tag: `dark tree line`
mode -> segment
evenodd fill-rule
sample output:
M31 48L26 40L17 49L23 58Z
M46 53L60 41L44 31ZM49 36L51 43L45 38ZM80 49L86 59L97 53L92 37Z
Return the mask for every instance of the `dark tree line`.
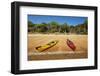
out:
M49 23L46 23L44 22L40 24L35 24L30 21L28 21L28 32L31 33L59 33L72 34L72 33L75 34L88 34L88 21L86 20L83 24L79 24L74 26L72 25L68 25L67 23L61 24L60 24L57 22L53 21Z

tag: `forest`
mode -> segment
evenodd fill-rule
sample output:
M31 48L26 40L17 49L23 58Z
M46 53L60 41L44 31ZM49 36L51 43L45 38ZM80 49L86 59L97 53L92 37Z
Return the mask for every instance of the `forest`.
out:
M52 21L48 23L42 22L44 23L37 24L33 23L30 21L28 21L28 33L34 33L47 34L88 34L88 22L86 19L82 24L72 25L70 25L66 23L62 24L58 23L59 22Z

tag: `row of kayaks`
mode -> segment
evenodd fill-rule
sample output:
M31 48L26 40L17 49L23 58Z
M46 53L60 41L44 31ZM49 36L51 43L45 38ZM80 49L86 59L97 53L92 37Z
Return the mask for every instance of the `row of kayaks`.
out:
M59 41L57 40L53 40L55 41L52 41L44 45L35 47L35 49L39 52L45 51L46 50L56 45ZM76 47L75 45L71 40L67 39L66 42L67 45L74 51L75 51Z

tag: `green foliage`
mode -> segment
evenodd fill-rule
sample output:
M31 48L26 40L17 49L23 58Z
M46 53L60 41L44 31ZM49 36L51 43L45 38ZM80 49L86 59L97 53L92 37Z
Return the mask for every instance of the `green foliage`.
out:
M28 27L33 27L35 25L30 21L28 21Z
M61 32L67 32L68 33L70 29L68 25L65 23L62 25L61 26Z
M37 33L67 33L65 34L69 33L72 34L70 33L79 34L88 34L88 21L86 20L83 24L79 24L74 26L72 25L68 25L67 23L61 24L60 24L57 22L53 21L49 23L46 23L44 22L40 24L34 24L30 21L28 21L28 32Z
M58 26L60 24L54 21L51 22L49 24L53 26Z

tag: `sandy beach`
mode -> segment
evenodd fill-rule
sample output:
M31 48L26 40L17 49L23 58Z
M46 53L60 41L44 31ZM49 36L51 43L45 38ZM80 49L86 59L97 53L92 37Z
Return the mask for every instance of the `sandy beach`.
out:
M88 35L68 35L60 34L56 35L52 34L28 34L28 60L48 60L63 59L72 59L83 58L87 58L88 56L87 57L88 51L88 40L87 42L88 38ZM53 40L58 40L59 42L54 46L42 52L38 52L38 50L36 50L37 45L38 46L41 46L46 44L52 41L55 41ZM75 44L76 48L76 49L75 51L71 51L73 50L69 47L68 46L66 43L67 39L69 39Z

